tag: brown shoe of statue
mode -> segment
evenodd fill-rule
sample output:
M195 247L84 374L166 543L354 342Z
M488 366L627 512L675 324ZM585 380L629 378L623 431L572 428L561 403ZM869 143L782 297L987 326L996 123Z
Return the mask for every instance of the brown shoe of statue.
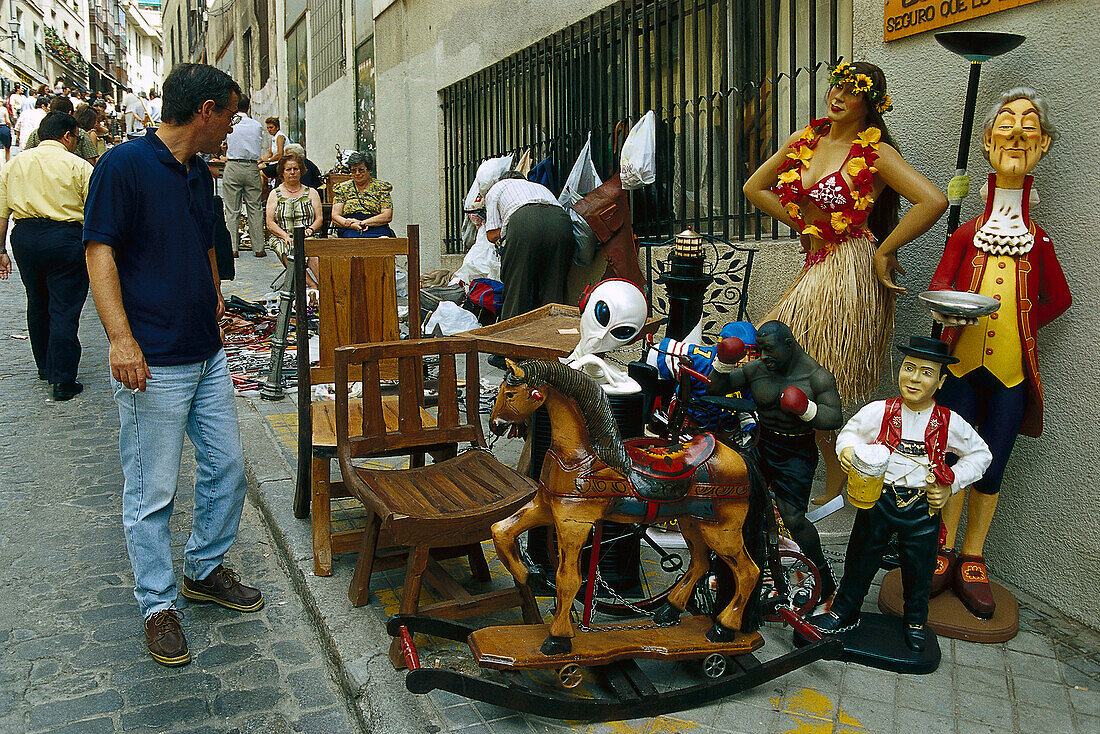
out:
M193 580L185 576L181 593L188 600L196 602L212 602L224 607L241 612L253 612L262 608L264 603L262 595L258 589L241 583L240 577L236 572L219 565L204 580Z
M953 578L953 589L956 595L973 615L982 619L991 619L995 611L995 604L988 578L988 574L983 557L962 555L959 559Z
M941 548L938 553L931 586L930 597L934 597L941 593L951 586L958 561L958 554L951 548Z
M180 621L182 617L181 613L174 609L166 609L155 613L145 620L144 627L147 646L150 653L157 662L168 667L175 667L189 664L191 657Z

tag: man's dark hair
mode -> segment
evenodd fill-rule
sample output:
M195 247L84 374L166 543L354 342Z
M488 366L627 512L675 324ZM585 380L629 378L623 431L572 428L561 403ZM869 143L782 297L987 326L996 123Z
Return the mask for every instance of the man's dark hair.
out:
M39 140L60 140L67 132L75 136L79 135L77 121L72 115L62 112L50 112L43 119L38 128Z
M70 98L66 96L57 96L52 99L49 105L49 112L61 112L72 115L74 111L74 107Z
M182 125L191 121L205 101L212 100L215 104L215 110L220 111L228 107L233 95L242 96L240 86L226 74L217 68L204 64L183 63L174 67L162 85L163 97L162 118L163 122L172 125Z
M246 95L241 95L238 100L238 112L247 113L249 109L250 105L250 100Z
M522 174L522 172L510 170L501 175L500 180L509 180L513 179L518 180L527 180L527 177Z
M48 108L50 104L50 98L43 95L36 98L35 108Z

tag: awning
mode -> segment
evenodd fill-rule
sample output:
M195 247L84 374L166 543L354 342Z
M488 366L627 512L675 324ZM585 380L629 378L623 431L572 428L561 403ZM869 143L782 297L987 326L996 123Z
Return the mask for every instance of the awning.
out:
M35 87L41 84L46 83L44 78L27 72L15 64L10 63L9 60L0 56L0 73L13 81L17 81L29 87Z
M93 62L91 65L99 74L114 84L118 84L118 80L110 73L98 64Z

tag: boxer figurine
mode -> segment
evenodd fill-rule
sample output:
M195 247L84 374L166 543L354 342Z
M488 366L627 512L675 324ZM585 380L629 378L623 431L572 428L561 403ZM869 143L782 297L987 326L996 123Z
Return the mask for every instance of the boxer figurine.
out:
M947 540L938 562L933 594L951 584L958 598L979 618L990 619L996 610L983 557L986 536L993 517L1006 464L1018 434L1039 437L1042 427L1042 401L1037 342L1038 330L1065 312L1071 304L1071 293L1049 237L1029 216L1032 179L1029 173L1051 146L1055 135L1045 103L1033 89L1017 88L1006 92L984 120L983 149L995 172L990 175L986 209L982 215L966 223L951 235L929 289L967 291L992 297L1002 302L997 312L977 320L956 318L933 312L934 319L947 326L943 335L957 361L951 368L939 400L971 423L990 447L993 458L991 466L969 492L968 519L960 557L953 551L963 506L963 492L953 497L943 512Z
M897 346L905 355L898 375L900 398L870 403L849 420L836 439L840 465L849 473L852 469L852 458L857 445L882 444L891 450L882 493L872 509L858 509L846 553L844 574L830 611L810 618L809 622L828 635L857 627L860 608L878 569L889 539L897 532L904 596L905 644L916 653L924 650L929 597L941 524L936 513L947 503L949 496L979 479L992 460L990 450L974 429L957 414L935 403L934 395L944 382L948 365L958 362L943 341L922 337L912 337L908 346ZM945 464L945 454L950 451L960 458L953 468Z
M757 462L776 499L778 509L785 525L806 556L820 569L822 581L821 600L826 601L836 591L836 582L823 552L816 528L805 516L818 459L814 430L835 430L843 424L839 392L832 374L804 352L786 325L778 321L768 321L757 330L755 338L762 357L738 368L732 367L743 355L743 345L738 350L737 339L726 339L719 343L708 392L711 396L723 396L744 387L750 388L759 416L760 438L755 450Z

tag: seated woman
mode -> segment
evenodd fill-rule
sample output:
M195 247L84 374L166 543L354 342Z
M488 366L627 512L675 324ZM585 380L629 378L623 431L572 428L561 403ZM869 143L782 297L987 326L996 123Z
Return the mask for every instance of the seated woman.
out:
M281 261L286 265L287 255L291 252L293 231L297 226L305 227L305 235L310 238L322 226L322 208L319 194L316 190L301 183L301 176L305 166L303 157L293 152L284 153L277 165L277 173L283 182L270 193L266 206L267 246L276 252ZM307 270L307 286L315 288L316 284Z
M332 221L338 228L338 237L395 237L394 231L389 227L393 213L391 195L392 185L372 177L371 172L375 166L373 154L356 151L348 156L347 162L352 178L336 185L333 189Z

